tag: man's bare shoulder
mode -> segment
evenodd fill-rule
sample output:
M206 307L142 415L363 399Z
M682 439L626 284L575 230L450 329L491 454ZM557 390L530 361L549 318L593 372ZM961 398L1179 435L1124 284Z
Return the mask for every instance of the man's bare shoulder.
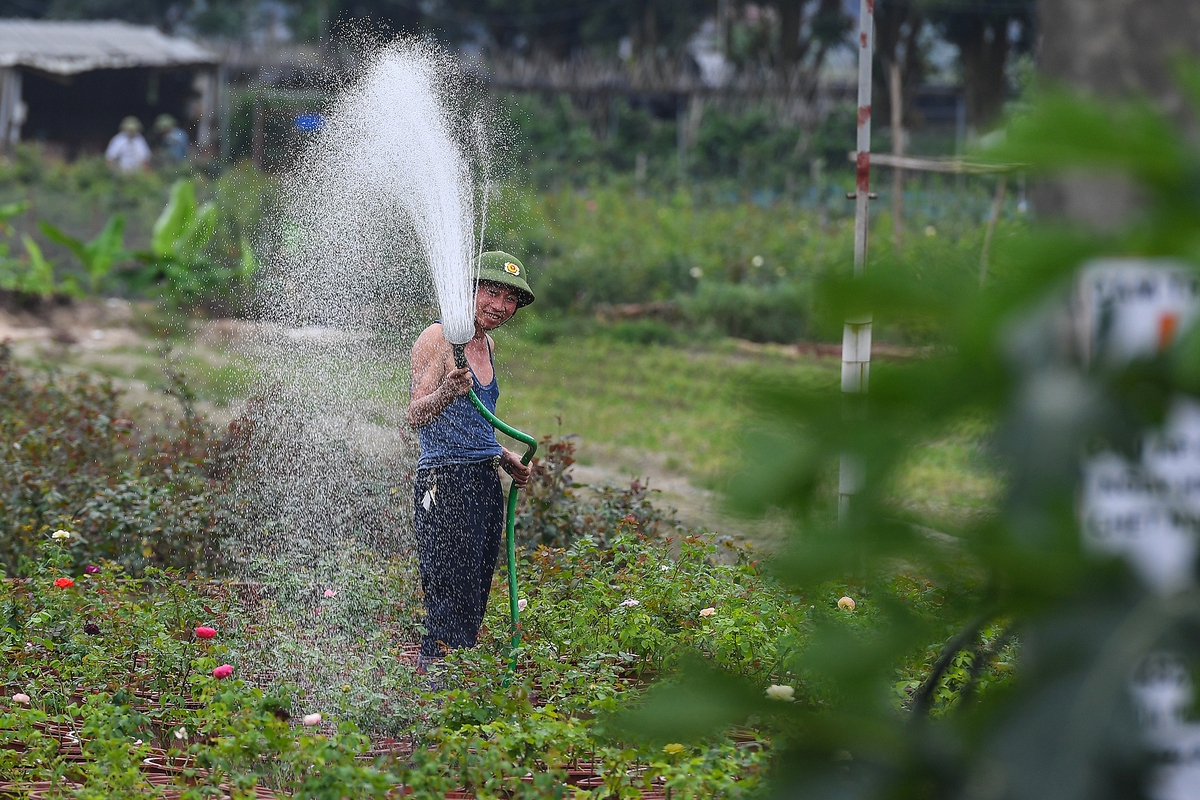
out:
M441 323L435 322L426 328L417 338L413 346L413 353L417 352L434 353L448 346L443 335Z

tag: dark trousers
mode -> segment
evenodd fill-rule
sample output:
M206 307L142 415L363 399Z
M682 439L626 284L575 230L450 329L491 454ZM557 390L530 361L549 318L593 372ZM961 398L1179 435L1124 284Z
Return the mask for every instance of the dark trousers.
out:
M505 517L504 498L495 460L419 470L414 485L415 525L419 565L427 614L420 652L424 657L438 657L446 650L474 646L484 614L498 556Z

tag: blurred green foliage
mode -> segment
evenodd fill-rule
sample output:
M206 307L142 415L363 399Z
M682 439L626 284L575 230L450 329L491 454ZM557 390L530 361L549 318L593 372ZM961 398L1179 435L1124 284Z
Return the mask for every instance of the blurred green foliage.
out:
M855 122L853 104L836 106L811 132L786 121L774 105L766 103L735 111L710 107L705 110L696 129L694 144L686 150L684 170L679 163L678 120L672 110L666 114L648 104L635 105L623 98L613 98L598 116L594 108L588 114L568 97L519 94L502 97L497 128L501 132L496 165L499 175L517 183L552 189L634 177L640 153L645 161L643 187L660 195L698 181L720 192L770 191L778 194L808 183L816 159L837 175L846 173L846 142L852 141Z
M841 320L823 313L812 287L823 277L849 269L851 204L844 199L843 172L812 179L803 163L788 161L797 131L785 130L744 141L741 134L760 128L768 117L709 115L711 130L701 126L696 155L697 179L679 184L674 165L674 133L662 129L663 157L649 155L647 179L639 186L620 130L656 130L652 116L635 109L611 141L593 134L587 121L531 98L508 153L500 198L491 205L487 243L519 254L529 262L540 300L527 314L542 315L549 336L577 329L578 316L612 304L667 303L666 313L622 320L606 330L622 341L669 343L699 335L732 336L764 342L838 338ZM245 313L260 259L254 254L278 191L277 179L243 160L214 176L199 166L124 176L114 174L102 161L83 158L69 165L42 157L36 145L21 145L10 163L0 164L0 200L12 200L11 234L18 251L5 274L24 274L42 262L20 243L27 234L45 261L57 267L53 291L70 291L73 283L117 294L163 296L176 305L221 314ZM907 258L884 267L921 279L933 264L955 263L963 277L975 272L992 191L992 179L975 179L961 191L935 177L911 183L906 191ZM891 340L925 342L929 333L919 327L884 324L876 334ZM1023 226L1012 198L1002 214L998 239ZM876 216L874 229L883 235L892 224L888 213ZM877 247L872 258L885 263L891 258L887 247ZM576 320L560 327L554 320L565 313ZM830 128L829 143L838 141L837 128ZM729 171L740 158L740 177Z
M853 251L851 209L843 198L830 204L783 199L761 204L701 191L642 197L628 185L595 185L583 190L536 191L512 187L506 190L489 222L487 245L518 254L527 262L539 301L523 314L541 316L540 328L550 337L582 329L576 321L557 327L554 315L590 313L615 304L668 304L644 308L643 329L618 332L631 341L670 341L664 323L681 334L711 333L761 341L837 340L841 333L841 317L828 311L814 289L821 280L850 273ZM962 284L977 283L991 186L982 183L960 194L937 186L908 192L907 240L902 260L883 240L893 223L888 214L877 216L871 268L936 294L945 279ZM881 320L875 335L892 340L926 342L935 316L925 314ZM1025 227L1014 201L1005 207L996 237L1000 241Z
M1067 799L1146 796L1157 757L1141 734L1129 682L1148 655L1165 650L1179 655L1192 675L1200 671L1200 595L1194 587L1158 595L1135 578L1125 562L1084 551L1077 518L1081 456L1099 450L1134 451L1138 436L1160 424L1173 397L1195 393L1196 329L1165 353L1121 366L1084 367L1059 335L1067 290L1080 265L1094 255L1174 256L1195 267L1200 257L1200 155L1185 129L1142 101L1112 104L1048 91L1009 124L1005 142L980 155L1046 175L1069 169L1120 173L1142 191L1141 208L1124 229L1088 230L1050 223L1001 243L995 256L996 274L983 290L940 260L898 271L872 270L861 281L833 275L818 286L821 303L838 316L870 310L877 320L927 319L938 346L927 360L874 366L867 413L857 413L836 391L820 392L782 382L759 387L760 424L748 436L745 466L733 476L731 502L746 513L780 508L795 522L790 545L771 562L772 574L801 593L836 579L880 587L894 582L897 569L930 585L938 596L933 615L921 615L907 602L877 601L878 626L861 632L821 624L787 666L800 676L809 697L772 716L785 750L775 784L779 795L854 798L974 797ZM995 421L990 457L1005 481L997 510L929 529L892 492L898 472L920 445L972 416ZM676 736L736 724L763 712L762 687L697 665L658 689L625 723L655 734ZM838 460L849 455L865 465L865 485L839 524L834 490ZM1012 678L984 693L983 669L1015 641L1019 656ZM919 683L897 682L904 663L936 641L940 652ZM1180 85L1200 110L1200 67L1182 65ZM945 714L928 714L941 698L953 696Z
M53 263L46 258L37 242L27 234L20 235L25 257L10 257L14 228L7 221L28 210L29 203L18 202L0 205L0 233L5 234L5 241L0 242L0 290L36 300L47 300L57 293L69 293L75 289L74 282L69 280L61 284L55 282Z
M102 282L116 262L123 260L126 255L123 248L124 218L120 213L112 216L98 234L88 243L67 234L52 224L44 221L38 224L47 238L66 247L77 259L86 271L89 279L91 294L98 294Z

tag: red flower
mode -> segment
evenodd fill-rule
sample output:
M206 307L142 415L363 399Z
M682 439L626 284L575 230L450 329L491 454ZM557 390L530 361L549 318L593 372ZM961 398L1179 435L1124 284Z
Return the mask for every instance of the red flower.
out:
M215 668L212 673L214 678L221 679L229 678L233 671L233 666L226 664Z
M195 635L201 639L211 639L215 637L218 632L213 628L205 626L199 626L195 628Z
M58 588L68 588L72 587L76 584L73 579L66 577L60 577L54 581L54 586Z

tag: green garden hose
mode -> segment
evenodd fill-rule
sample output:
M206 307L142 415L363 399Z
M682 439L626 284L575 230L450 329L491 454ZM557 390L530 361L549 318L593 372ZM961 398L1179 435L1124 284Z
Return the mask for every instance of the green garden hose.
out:
M506 525L506 544L510 611L512 626L512 635L510 663L510 670L515 673L517 650L520 643L519 615L516 564L515 517L519 487L514 481L510 487L507 500ZM527 448L521 460L522 464L528 465L537 450L537 442L535 438L510 426L498 418L485 407L472 389L469 393L471 401L488 422L503 433L525 444Z
M506 525L506 541L509 599L512 633L510 663L510 671L515 674L517 651L520 641L518 596L516 565L515 518L519 488L514 480L510 487L507 500ZM525 465L529 464L537 450L537 441L534 437L514 428L498 418L482 404L472 388L468 394L471 401L484 418L495 428L512 438L523 443L528 447L520 462ZM460 368L467 366L463 345L453 345L456 365Z

